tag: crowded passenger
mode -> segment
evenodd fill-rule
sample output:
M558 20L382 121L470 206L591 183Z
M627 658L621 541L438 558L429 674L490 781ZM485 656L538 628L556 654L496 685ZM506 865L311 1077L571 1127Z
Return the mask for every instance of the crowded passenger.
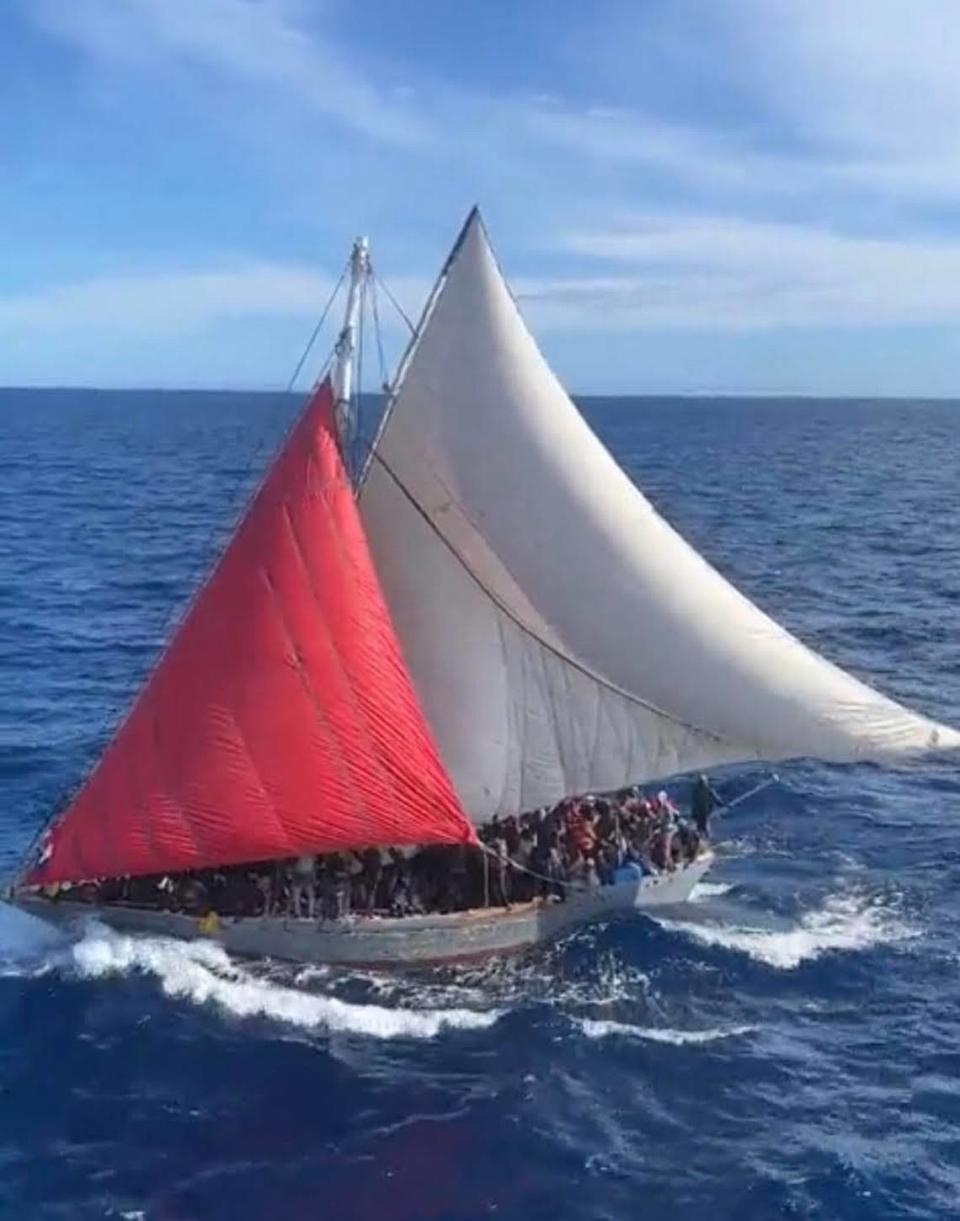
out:
M689 820L682 818L664 789L649 798L636 787L598 797L586 796L518 816L496 817L478 831L479 845L430 845L419 848L378 848L242 865L160 877L115 879L71 888L71 897L94 903L119 902L206 917L275 916L313 921L341 921L350 917L405 916L491 907L509 909L516 904L565 901L570 890L596 890L651 875L675 871L696 859L707 836L710 815L722 802L704 775L695 781Z

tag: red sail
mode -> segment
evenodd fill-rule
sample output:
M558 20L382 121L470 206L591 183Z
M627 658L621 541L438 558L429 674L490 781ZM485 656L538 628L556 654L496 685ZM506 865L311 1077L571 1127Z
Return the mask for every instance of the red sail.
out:
M455 795L415 696L380 588L334 437L331 389L326 381L316 393L264 482L228 548L84 788L52 828L27 884L184 870L370 845L472 841L475 834Z

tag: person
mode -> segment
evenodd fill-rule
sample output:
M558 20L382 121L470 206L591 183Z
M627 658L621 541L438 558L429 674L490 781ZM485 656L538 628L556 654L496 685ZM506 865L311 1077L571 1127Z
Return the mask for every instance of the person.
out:
M691 804L691 817L695 827L701 839L707 839L709 828L709 819L716 808L723 804L722 800L710 784L706 775L701 773L696 780L693 790Z
M613 885L616 870L621 858L617 840L612 839L602 842L597 854L596 861L597 872L602 885Z
M306 898L307 908L307 918L311 920L316 919L316 897L315 874L316 860L313 855L305 854L293 859L289 871L290 895L290 916L296 919L300 918L302 911L302 900Z
M274 872L270 866L257 872L256 877L256 887L259 898L259 913L268 917L274 914L275 901L274 888Z
M332 891L333 903L332 917L335 921L344 919L350 914L352 897L351 874L352 865L350 853L338 853L333 855L331 862Z
M363 897L365 910L368 915L372 914L375 909L385 862L379 848L371 847L363 852L360 858L363 868L362 879Z
M532 873L534 869L534 858L536 850L536 842L533 829L525 826L521 833L517 851L513 859L519 867L512 880L513 893L520 902L530 901L534 896L536 888L536 880Z
M653 835L650 847L650 854L652 862L658 872L662 872L674 869L672 848L673 834L669 820L663 820L658 825Z
M404 880L406 872L406 859L398 847L392 847L386 852L382 875L382 905L384 910L392 914L403 914L403 904L402 899L406 891Z
M499 831L493 838L490 845L493 852L493 857L491 861L490 894L491 905L510 908L510 879L509 875L510 863L506 840Z
M565 863L559 833L554 833L548 847L545 876L550 879L545 898L555 897L559 901L566 901L566 889L564 883L567 871L565 867Z

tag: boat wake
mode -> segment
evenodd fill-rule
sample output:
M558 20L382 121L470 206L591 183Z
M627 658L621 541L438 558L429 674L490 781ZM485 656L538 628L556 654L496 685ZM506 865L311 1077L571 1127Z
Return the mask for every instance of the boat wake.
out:
M919 936L919 931L904 920L901 914L884 901L861 893L830 895L820 907L803 915L794 927L776 928L739 924L728 925L699 921L654 917L662 929L680 934L703 945L744 953L754 960L779 970L792 970L829 952L866 950L882 944L892 944Z
M0 969L4 974L33 977L55 971L66 978L89 980L138 973L157 979L165 996L202 1005L211 1005L238 1019L263 1018L313 1031L356 1034L379 1039L409 1038L430 1039L447 1030L482 1030L496 1023L501 1011L494 1009L396 1007L348 1001L291 984L279 983L235 962L217 943L201 941L185 942L174 938L127 936L91 921L79 939L71 942L54 932L48 939L45 925L14 912L18 919L12 940L0 944ZM8 931L6 918L0 924L0 936ZM20 928L20 919L29 923Z
M576 1022L583 1034L590 1038L595 1039L618 1036L678 1046L709 1043L719 1040L747 1035L756 1031L758 1027L746 1025L698 1030L688 1030L654 1027L643 1027L617 1021L582 1018Z
M57 951L63 944L63 935L51 925L26 914L8 904L0 902L0 977L37 977L55 969Z
M589 945L590 969L572 972L565 964L569 950L584 951L583 938L597 938L598 932L582 930L533 958L497 960L476 968L451 968L426 974L345 971L273 963L239 964L217 943L121 934L93 921L73 940L42 922L0 904L0 975L33 978L54 972L66 979L92 980L138 974L156 979L165 997L215 1008L236 1019L262 1018L312 1032L353 1034L378 1039L431 1039L446 1031L487 1030L508 1010L539 1003L560 1014L587 1038L622 1037L676 1045L705 1043L748 1034L756 1027L736 1025L695 1030L623 1022L596 1013L612 1005L657 1004L648 973L621 961L618 954ZM859 892L833 895L790 927L762 925L736 918L723 924L706 900L721 899L728 889L724 884L700 884L701 912L653 918L662 929L708 947L740 953L775 970L789 971L831 952L865 950L919 935L891 903Z
M691 903L703 903L724 896L734 889L734 884L730 883L706 881L700 880L694 887L687 901Z

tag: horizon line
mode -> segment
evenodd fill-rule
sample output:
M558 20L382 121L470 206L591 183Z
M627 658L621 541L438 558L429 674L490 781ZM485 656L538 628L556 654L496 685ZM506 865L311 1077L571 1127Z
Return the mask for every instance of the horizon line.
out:
M794 400L834 402L839 401L862 402L960 402L960 389L954 394L931 393L893 394L870 392L851 392L833 393L783 390L645 390L605 392L569 390L565 387L566 392L572 399L641 399L658 398L714 400L749 399L773 401ZM272 395L297 398L310 394L313 388L291 389L284 387L187 385L181 386L145 385L41 384L0 384L0 395L10 392L33 392L135 394L245 394ZM376 397L383 392L361 391L362 397Z

